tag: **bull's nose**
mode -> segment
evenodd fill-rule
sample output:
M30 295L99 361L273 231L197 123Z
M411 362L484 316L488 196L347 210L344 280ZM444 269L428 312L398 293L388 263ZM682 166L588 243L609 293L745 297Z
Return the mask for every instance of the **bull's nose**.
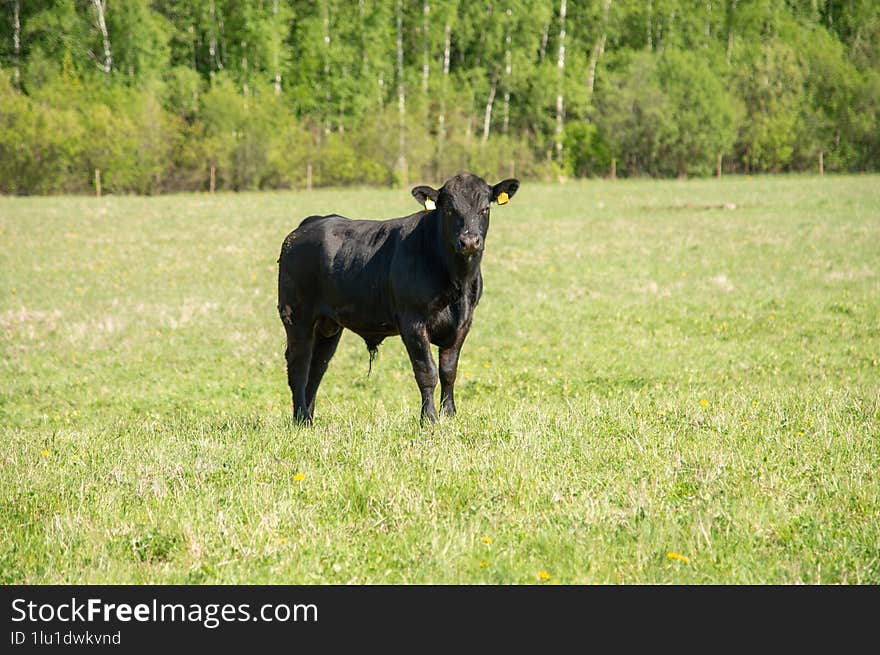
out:
M482 237L478 235L464 235L459 238L460 248L463 253L474 253L478 252L482 249L483 243Z

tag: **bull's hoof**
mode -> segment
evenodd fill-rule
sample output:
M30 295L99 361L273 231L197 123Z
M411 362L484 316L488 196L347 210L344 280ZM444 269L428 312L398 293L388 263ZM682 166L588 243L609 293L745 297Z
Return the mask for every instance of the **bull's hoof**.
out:
M436 412L430 413L422 413L420 420L420 424L423 426L427 424L436 424L439 420L438 416Z
M293 420L294 424L302 426L308 426L312 425L312 416L310 415L295 411L293 415Z

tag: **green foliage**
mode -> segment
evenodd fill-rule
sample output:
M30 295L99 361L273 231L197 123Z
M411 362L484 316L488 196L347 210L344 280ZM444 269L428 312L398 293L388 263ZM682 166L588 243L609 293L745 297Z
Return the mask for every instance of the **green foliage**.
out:
M95 168L101 169L106 192L139 193L205 189L214 166L217 188L232 190L302 187L311 165L313 185L405 185L416 179L434 183L461 169L508 171L537 178L606 175L613 156L620 175L697 176L710 174L721 154L729 171L813 171L820 152L829 171L880 170L880 9L874 1L794 3L784 0L697 2L690 0L568 0L564 26L558 0L473 3L450 0L425 2L260 0L119 0L103 4L106 34L101 30L95 3L78 0L8 0L0 10L0 69L4 74L4 193L91 192ZM562 111L562 158L557 157L557 112ZM401 51L397 46L397 18L401 20ZM108 74L105 47L113 57Z
M612 154L621 162L620 171L631 175L660 174L664 168L668 170L669 162L662 157L670 152L679 134L672 101L662 88L657 69L659 60L655 54L646 52L637 54L627 65L609 76L606 92L598 101L599 108L597 122L610 144Z
M607 174L611 161L610 149L595 124L584 121L569 121L565 128L564 144L567 166L567 172L577 177L600 176Z
M746 109L737 144L737 155L748 169L758 171L777 171L785 169L791 161L799 134L804 130L802 113L804 72L799 64L794 50L782 41L777 40L766 43L749 55L742 68L738 69L735 82Z
M666 49L660 59L657 68L660 85L669 102L676 128L677 136L668 146L668 151L659 158L661 174L693 175L705 175L714 170L716 156L728 152L735 138L735 125L734 100L725 90L721 79L711 70L704 57L694 52Z
M713 170L717 156L728 152L734 141L735 120L734 99L726 92L720 79L713 73L708 64L694 53L669 49L660 54L640 53L611 77L607 90L600 102L599 124L612 145L612 152L624 163L624 171L631 174L668 175L705 175Z
M75 111L70 109L56 109L42 102L20 94L12 89L7 76L3 73L0 77L0 190L6 193L30 194L75 189L73 182L82 154L82 141L84 129Z

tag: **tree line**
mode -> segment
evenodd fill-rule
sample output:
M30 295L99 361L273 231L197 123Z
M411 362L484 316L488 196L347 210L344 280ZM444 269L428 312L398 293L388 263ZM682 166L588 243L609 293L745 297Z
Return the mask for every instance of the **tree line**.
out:
M827 171L876 171L880 166L880 6L873 0L405 0L0 0L0 193L91 193L98 182L109 192L155 193L182 190L292 188L326 185L405 185L420 181L437 182L462 169L486 175L549 179L565 176L621 176L697 176L725 172L815 171L819 160Z

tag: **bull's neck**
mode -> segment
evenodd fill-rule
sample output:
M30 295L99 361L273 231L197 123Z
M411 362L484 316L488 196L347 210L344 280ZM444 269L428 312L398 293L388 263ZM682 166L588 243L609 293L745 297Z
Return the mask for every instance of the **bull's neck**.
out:
M438 209L433 212L435 238L441 254L441 259L452 282L464 284L471 281L479 274L482 256L482 251L468 258L460 256L448 242L443 232L441 216Z

